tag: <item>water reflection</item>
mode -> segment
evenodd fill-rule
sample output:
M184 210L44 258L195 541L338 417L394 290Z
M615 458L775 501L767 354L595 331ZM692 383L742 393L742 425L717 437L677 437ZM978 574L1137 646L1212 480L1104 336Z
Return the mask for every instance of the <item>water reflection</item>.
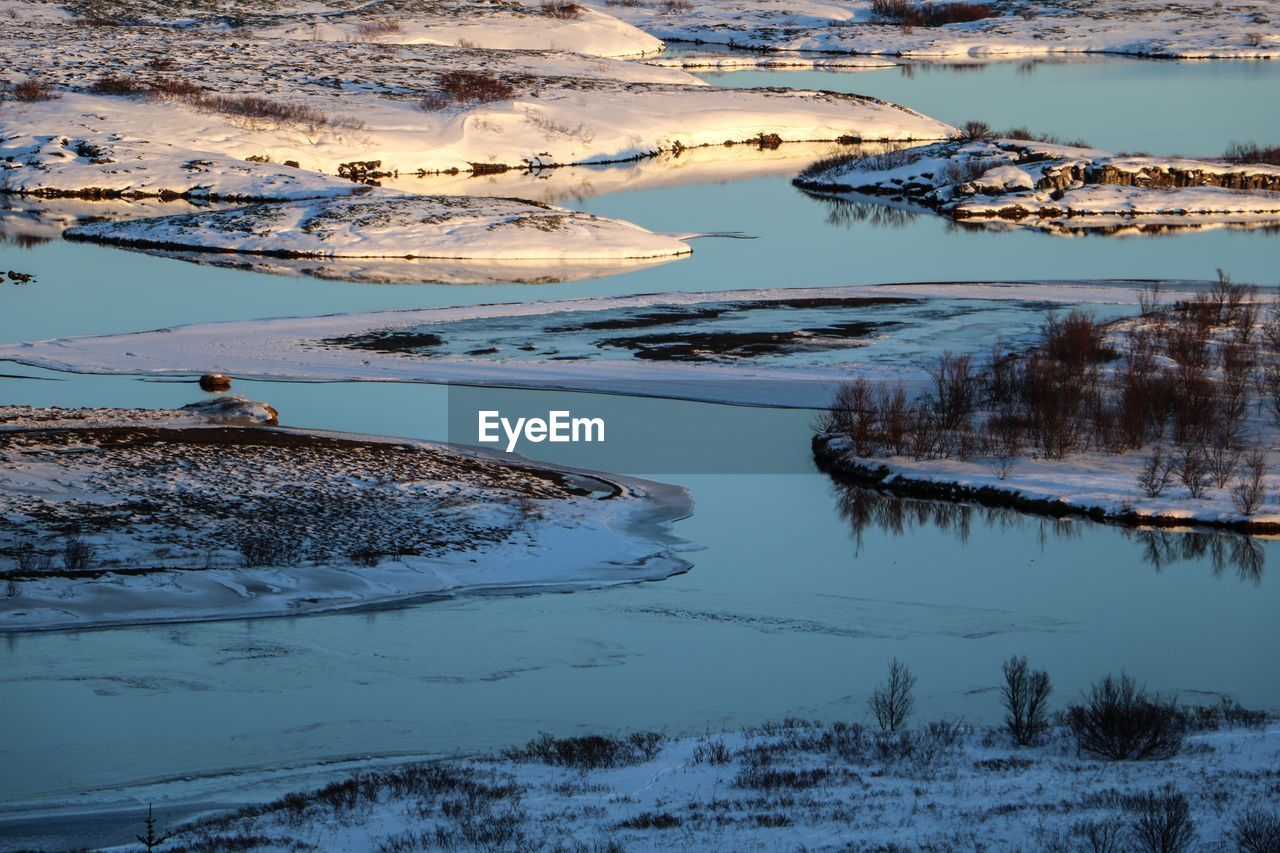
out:
M865 224L872 227L900 229L912 224L919 217L919 212L904 206L889 204L882 200L874 200L870 198L836 198L807 194L824 204L827 209L826 223L835 227L851 228Z
M1003 532L1034 530L1042 550L1046 550L1050 542L1080 539L1085 529L1097 523L1072 517L1055 518L1030 515L1013 509L964 503L955 503L904 498L853 485L836 484L836 512L852 529L856 555L862 552L865 532L869 529L899 537L917 530L934 529L950 534L960 545L967 545L976 523ZM1158 572L1177 562L1209 562L1214 577L1223 577L1229 568L1240 581L1260 585L1264 573L1265 551L1258 538L1227 531L1194 530L1135 529L1123 528L1122 535L1136 544L1139 557Z

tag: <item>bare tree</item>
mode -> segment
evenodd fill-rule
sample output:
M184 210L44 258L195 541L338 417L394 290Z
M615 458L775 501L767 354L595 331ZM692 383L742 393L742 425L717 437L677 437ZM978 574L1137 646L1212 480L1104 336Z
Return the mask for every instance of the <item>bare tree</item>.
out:
M1192 498L1199 498L1203 496L1209 484L1208 464L1203 449L1189 444L1182 447L1176 462L1176 471L1179 479L1188 490Z
M1199 840L1186 796L1167 785L1164 790L1139 796L1129 808L1136 813L1130 826L1135 849L1148 853L1183 853L1194 848Z
M1157 312L1160 305L1161 299L1161 286L1159 282L1153 282L1140 289L1138 298L1141 317L1147 317Z
M94 554L94 549L92 545L77 538L71 538L65 542L63 550L63 561L65 569L72 572L85 571L90 567Z
M1052 690L1047 672L1030 670L1026 656L1013 656L1003 664L1003 674L1006 682L1002 688L1002 697L1006 710L1005 727L1019 746L1028 746L1034 743L1049 726L1047 702Z
M1166 456L1162 447L1156 446L1146 459L1137 479L1147 497L1152 498L1157 498L1161 496L1171 480L1175 463L1174 459Z
M882 731L896 732L900 730L914 710L914 701L913 690L917 679L904 664L895 658L889 664L888 679L874 690L868 704Z
M1232 496L1235 507L1243 515L1252 516L1265 498L1266 489L1265 480L1267 469L1265 453L1260 445L1255 447L1245 461L1244 468L1233 490Z

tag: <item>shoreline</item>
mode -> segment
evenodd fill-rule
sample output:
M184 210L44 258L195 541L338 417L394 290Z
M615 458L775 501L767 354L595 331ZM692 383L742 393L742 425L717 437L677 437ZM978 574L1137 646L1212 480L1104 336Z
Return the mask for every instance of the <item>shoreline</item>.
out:
M816 434L812 439L813 459L819 469L841 483L883 491L898 497L954 503L974 503L988 507L1017 510L1024 513L1052 518L1076 517L1135 528L1159 528L1210 529L1257 535L1280 533L1280 522L1230 520L1142 513L1137 511L1113 512L1102 506L1070 503L1060 498L1031 497L1012 487L970 486L952 481L923 479L904 475L892 469L888 464L857 461L832 445L835 435Z

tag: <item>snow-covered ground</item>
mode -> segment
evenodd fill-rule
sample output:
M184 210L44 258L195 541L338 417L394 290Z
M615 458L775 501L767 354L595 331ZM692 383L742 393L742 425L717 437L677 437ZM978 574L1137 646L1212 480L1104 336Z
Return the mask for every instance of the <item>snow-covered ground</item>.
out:
M668 525L692 510L688 493L654 482L493 459L447 446L416 441L276 428L274 409L237 398L216 398L178 411L0 408L0 551L5 557L6 596L0 597L0 631L291 614L378 605L480 588L579 588L663 578L688 569Z
M780 406L826 407L839 384L854 375L898 379L922 387L929 364L945 349L978 352L999 336L1012 343L1032 335L1042 322L1045 305L1087 305L1104 317L1132 313L1140 293L1139 282L1045 282L1041 283L937 283L664 294L438 308L190 325L134 334L67 338L0 345L0 359L72 372L186 376L212 370L241 378L441 382L502 387L561 388ZM398 345L396 335L435 335L441 343L418 351Z
M829 0L710 0L694 3L611 3L606 0L591 3L663 39L776 50L847 52L906 56L916 59L1031 57L1068 53L1104 53L1183 58L1263 58L1280 56L1280 20L1273 3L1257 0L1226 4L1214 0L1191 0L1174 5L1147 0L1060 0L1052 3L1036 0L993 3L995 16L974 22L931 27L876 23L869 0L836 3Z
M422 196L375 190L357 198L335 198L285 204L263 204L238 209L82 225L64 232L68 238L135 247L261 254L311 258L438 258L512 260L535 259L586 260L672 257L690 252L688 244L673 236L660 235L628 223L519 199L457 196Z
M49 101L7 103L0 121L0 156L10 159L0 177L0 188L24 192L89 190L186 192L197 186L216 194L232 160L256 157L335 175L343 163L380 161L376 171L408 174L427 171L626 160L672 150L776 136L781 140L937 140L955 133L948 125L878 100L838 94L783 90L728 90L711 87L681 70L562 52L299 39L247 27L74 26L64 19L31 16L17 3L17 19L0 14L0 64L9 80L35 79L54 86L63 96ZM502 81L512 89L470 99L470 94L423 109L424 99L441 96L441 75L451 72L481 73ZM252 96L303 109L305 114L282 118L250 117L212 103L215 96ZM109 95L91 92L91 84L109 72L165 94ZM197 176L183 176L182 165L195 160L212 160ZM102 156L80 156L77 151L104 150ZM130 162L145 151L150 157L139 166Z
M1015 224L1065 235L1135 223L1158 225L1201 224L1263 225L1280 221L1280 166L1234 163L1221 160L1119 155L1082 147L1016 139L982 139L966 142L956 141L868 156L840 155L814 164L795 180L797 185L812 192L879 196L926 205L958 220Z
M1109 762L1078 754L1068 731L1054 728L1041 745L1017 749L1004 732L944 722L890 736L852 725L789 720L740 732L669 740L655 734L539 741L501 757L373 768L357 776L181 830L177 842L227 849L253 838L253 849L333 851L463 849L510 850L619 849L653 851L676 849L754 850L935 849L1145 849L1134 833L1144 814L1162 814L1163 803L1184 799L1190 815L1190 849L1240 849L1238 820L1250 812L1275 818L1274 775L1280 756L1280 727L1269 721L1256 726L1212 728L1188 736L1178 756L1165 760Z

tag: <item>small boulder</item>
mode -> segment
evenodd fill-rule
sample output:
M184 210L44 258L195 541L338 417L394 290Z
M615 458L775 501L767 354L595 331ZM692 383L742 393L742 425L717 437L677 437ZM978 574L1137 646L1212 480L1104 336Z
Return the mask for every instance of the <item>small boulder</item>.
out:
M199 385L201 389L207 392L221 392L230 390L232 385L232 381L230 377L219 373L208 373L201 376L199 380Z

